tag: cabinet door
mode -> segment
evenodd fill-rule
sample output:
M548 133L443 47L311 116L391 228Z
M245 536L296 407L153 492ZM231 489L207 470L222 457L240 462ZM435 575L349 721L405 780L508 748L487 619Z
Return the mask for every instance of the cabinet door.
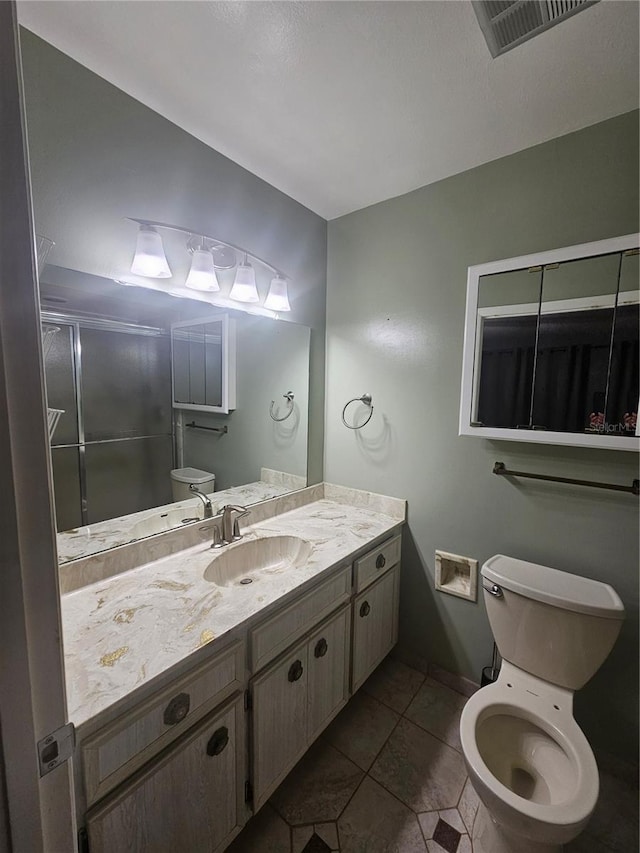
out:
M354 599L353 663L352 686L353 691L357 690L372 671L388 653L397 641L398 604L398 590L400 565L398 564L375 583Z
M178 850L187 850L191 853L212 853L227 846L239 824L241 796L244 780L245 747L243 699L239 696L232 704L215 713L161 758L154 762L134 781L124 786L111 798L88 814L87 824L91 853L173 853Z
M309 743L313 741L348 700L348 675L350 628L350 607L346 607L310 638L308 646L309 675L308 682L308 720L307 727Z
M256 812L305 751L307 746L307 642L296 647L281 660L272 665L253 681L253 766L254 808Z
M221 413L227 414L236 408L236 338L235 321L226 315L180 322L172 325L171 335L172 350L173 408Z

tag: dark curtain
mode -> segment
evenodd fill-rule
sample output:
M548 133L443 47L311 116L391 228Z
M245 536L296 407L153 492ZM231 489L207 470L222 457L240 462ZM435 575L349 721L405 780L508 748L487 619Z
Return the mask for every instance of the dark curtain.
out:
M478 418L482 425L507 428L529 425L534 356L534 346L495 351L483 350L479 392Z
M538 350L534 376L534 347L532 341L532 318L496 318L485 323L479 389L478 420L487 426L512 428L532 426L553 431L581 433L590 430L592 414L604 416L604 431L613 435L633 435L634 428L625 428L624 416L637 412L640 385L639 366L639 323L638 306L620 306L616 312L610 370L609 361L613 308L554 315L543 315L540 319Z
M609 349L605 346L592 346L584 344L561 347L550 347L539 351L536 367L533 413L533 424L546 430L569 432L582 432L589 428L591 412L603 410Z

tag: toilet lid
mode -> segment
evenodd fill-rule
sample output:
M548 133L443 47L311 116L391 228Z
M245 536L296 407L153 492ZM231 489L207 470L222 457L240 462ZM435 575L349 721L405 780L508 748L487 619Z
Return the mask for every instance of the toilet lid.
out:
M198 485L215 479L215 475L212 473L190 467L171 470L171 478L176 481L188 484L194 484Z

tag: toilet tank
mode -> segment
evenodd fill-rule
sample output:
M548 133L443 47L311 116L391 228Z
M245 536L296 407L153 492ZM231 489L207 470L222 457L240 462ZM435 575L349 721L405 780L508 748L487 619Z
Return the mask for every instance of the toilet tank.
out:
M495 642L502 657L521 669L554 684L573 690L580 689L598 670L610 652L619 634L624 616L624 606L614 589L607 584L547 567L497 554L484 564L481 571L484 598Z

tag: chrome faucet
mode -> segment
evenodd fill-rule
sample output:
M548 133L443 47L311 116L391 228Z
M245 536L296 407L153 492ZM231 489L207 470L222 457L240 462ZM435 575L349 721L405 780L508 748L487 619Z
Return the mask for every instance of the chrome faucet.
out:
M205 494L200 491L196 485L192 483L189 486L190 491L195 495L200 498L203 503L204 507L204 514L203 518L208 519L213 517L213 511L212 504L209 498Z
M238 519L250 513L250 511L244 507L235 505L227 505L223 507L222 516L222 544L240 540L242 536L239 531Z

